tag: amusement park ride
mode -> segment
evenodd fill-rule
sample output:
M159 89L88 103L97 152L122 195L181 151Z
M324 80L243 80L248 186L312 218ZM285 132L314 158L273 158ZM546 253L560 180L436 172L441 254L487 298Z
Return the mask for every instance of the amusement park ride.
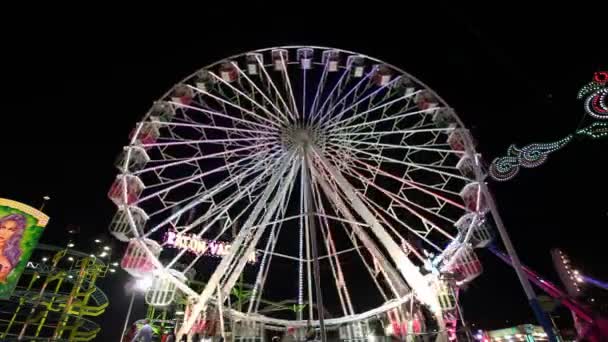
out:
M158 100L135 128L117 163L119 173L108 194L118 209L110 228L111 234L128 245L120 266L134 277L149 279L151 285L145 294L151 317L164 324L174 324L178 335L208 334L236 340L263 340L270 330L304 340L304 335L317 331L323 342L334 332L343 340L362 341L373 335L398 335L409 341L419 338L440 341L455 340L459 316L458 291L483 271L475 250L490 245L495 224L511 256L516 257L485 182L486 173L468 130L451 107L427 86L400 69L372 57L337 49L313 47L283 47L259 50L230 57L206 67L185 78ZM533 167L559 145L511 148L512 155L493 164L489 174L498 179L510 178L522 167ZM585 102L592 111L606 110L604 82L589 90L601 98ZM603 121L575 133L597 137L608 134ZM527 280L516 259L515 266L532 304L535 297L526 289ZM324 301L336 301L341 311L329 313ZM356 292L365 287L364 302ZM217 262L210 262L207 256L218 256Z
M76 250L72 242L65 247L39 244L20 279L19 284L8 300L0 301L0 341L92 341L102 328L93 319L103 314L109 303L108 296L96 286L96 281L115 271L114 266L109 261L109 252L100 246L100 254L89 254Z

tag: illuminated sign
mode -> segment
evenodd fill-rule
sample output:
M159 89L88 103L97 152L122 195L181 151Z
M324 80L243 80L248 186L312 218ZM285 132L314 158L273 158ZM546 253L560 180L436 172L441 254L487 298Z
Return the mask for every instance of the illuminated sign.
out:
M36 209L22 203L6 199L0 198L0 299L9 299L25 268L29 266L28 262L49 220L48 216Z
M222 257L230 252L232 245L228 242L203 239L194 234L179 234L174 231L168 231L165 236L164 245L179 249L186 250L194 254L201 255L206 255L216 257ZM257 263L257 254L254 250L248 257L248 263Z

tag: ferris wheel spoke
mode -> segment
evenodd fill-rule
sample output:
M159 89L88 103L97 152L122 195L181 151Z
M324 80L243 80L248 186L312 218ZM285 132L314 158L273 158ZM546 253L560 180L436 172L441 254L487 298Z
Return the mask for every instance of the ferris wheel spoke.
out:
M263 185L261 181L269 176L269 169L265 169L245 186L241 188L239 183L237 183L238 191L224 200L219 204L213 206L206 211L206 213L184 227L180 234L184 234L202 223L207 223L197 234L197 236L202 236L222 217L228 213L230 209L247 196L251 198L253 203L258 196L252 196L252 192L258 187L258 188ZM225 233L226 227L213 239L216 240Z
M259 170L265 171L267 170L264 166L264 161L259 161L255 166L250 168L248 172L245 172L234 178L226 182L220 183L213 187L208 189L203 193L199 195L199 196L196 200L192 201L155 226L146 233L146 236L149 236L156 231L173 220L179 217L184 213L189 210L195 207L215 194L221 191L235 183L240 181L251 173L253 173Z
M257 102L253 97L249 96L243 92L233 86L228 82L227 82L220 77L211 72L209 72L211 76L218 80L232 89L236 93L240 95L246 99L258 108L265 112L270 117L271 117L277 121L271 121L263 117L264 121L270 122L272 125L277 126L277 123L280 123L282 120L273 113Z
M270 130L277 130L278 126L276 122L263 117L250 110L244 108L236 104L221 98L210 93L204 90L192 86L188 86L192 89L206 96L210 97L215 100L225 104L251 116L267 123L267 125L263 125L259 123L254 123L250 121L242 120L231 117L236 121L244 121L250 124L260 125Z
M227 214L230 209L240 200L244 198L247 193L243 192L238 192L230 198L228 198L221 203L213 207L215 208L224 209L214 213L211 208L203 215L180 232L181 235L186 233L195 226L203 222L209 221L206 226L202 228L200 232L196 233L196 236L200 237L223 215ZM255 187L264 186L260 181L268 175L264 174L261 174L248 186L253 192ZM179 253L170 263L167 267L173 266L175 264L185 255L186 251L184 250ZM186 268L184 272L186 272L196 264L203 255L203 252L194 258ZM255 203L255 198L260 196L256 196L243 211L235 217L235 221L245 214L248 209ZM229 226L224 226L222 229L212 240L217 240L225 233ZM223 204L228 203L226 206Z
M186 272L195 266L200 259L204 254L201 253L196 256L185 269L183 272L185 273ZM254 202L250 202L241 212L234 217L235 222L245 215L246 211L250 209L255 203ZM185 251L181 251L173 260L172 263L176 263L179 262L180 258L185 254ZM217 236L211 240L217 240L220 236L224 234L228 228L229 227L224 227L220 233L216 235Z
M270 268L272 257L277 254L274 253L275 247L278 241L278 237L282 227L282 225L278 226L276 237L272 240L272 232L274 232L278 224L284 222L283 220L272 222L271 238L270 236L268 241L273 240L271 248L269 250L267 245L265 254L264 254L256 282L258 285L258 289L263 287L266 281ZM295 182L291 182L287 195L281 203L278 212L279 215L284 217L287 211L288 201L292 194ZM255 290L255 287L253 292L260 292L256 302L255 297L256 299L255 293L253 293L255 304L249 306L248 313L251 313L254 306L257 312L263 293L263 290ZM291 217L290 219L300 218L300 214L295 217ZM269 260L266 262L266 257Z
M279 180L286 172L289 172L289 168L293 163L293 155L289 153L281 159L281 163L278 172L273 173L272 177L266 185L262 196L257 202L253 210L244 223L242 228L233 243L234 252L239 252L239 255L233 253L224 258L212 276L212 281L214 278L218 285L222 278L227 279L238 261L238 257L243 254L243 249L242 244L252 242L248 239L253 235L252 227L262 214L262 210L269 200L272 194L280 183ZM276 207L278 199L278 192L273 198L271 202L271 208ZM207 286L200 296L210 295L204 291L209 291ZM267 216L270 210L267 210L263 216Z
M423 221L429 224L449 238L453 239L453 237L444 231L437 225L423 216L417 211L411 208L410 205L414 206L430 215L440 218L454 225L455 221L428 210L423 206L408 199L395 194L392 192L378 185L351 167L346 167L346 173L373 187L385 195L392 200L398 203L400 207L406 209ZM334 163L340 163L340 161L333 159ZM359 193L358 195L363 198L367 198ZM438 196L431 195L436 198ZM401 192L402 188L398 191Z
M214 153L204 155L190 158L174 162L171 162L167 164L150 167L135 171L131 174L138 175L147 172L166 168L176 166L190 162L208 159L223 158L227 156L233 155L237 152L241 152L246 151L259 149L262 147L272 145L274 145L270 143L263 143L261 144L253 145L245 147Z
M283 119L272 116L284 125L286 125L289 121L289 117L282 110L278 108L275 104L255 83L239 68L237 64L233 62L233 66L237 69L240 75L247 80L250 85L256 90L257 90L265 101L272 106L277 113L283 117Z
M339 89L337 94L335 95L339 96L344 80L348 80L351 70L351 65L347 65L349 66L345 67L342 74L330 92L325 98L325 100L318 110L316 111L320 113L319 119L322 121L326 113L323 110L328 103L333 103L334 94L337 89Z
M298 119L300 118L300 114L297 107L291 82L287 68L287 65L284 58L283 54L280 54L280 57L282 66L281 71L283 75L283 79L285 83L285 87L289 96L290 101L291 99L292 108L291 112L295 113L295 117Z
M305 261L304 252L304 247L306 244L307 250L307 259L309 254L308 250L309 246L308 242L308 237L307 224L304 222L310 218L306 213L304 190L306 185L304 182L304 171L302 168L301 173L300 184L299 209L301 214L302 214L299 220L299 233L298 258L299 256L298 265L298 291L297 295L298 305L304 305L304 259ZM299 310L297 317L301 321L303 314ZM306 259L308 274L310 274L309 262ZM301 167L307 167L303 163ZM311 313L308 317L312 317Z
M275 128L261 123L239 118L231 115L215 111L202 108L204 106L198 107L169 101L168 103L174 104L184 109L188 109L198 113L204 114L212 123L212 127L224 127L216 124L215 117L219 117L224 118L236 123L241 123L245 127L251 131L246 133L259 133L258 129L262 128L262 132L268 132L276 129ZM208 127L199 127L203 124L191 118L184 113L184 118L181 123L179 118L175 118L173 122L185 124L183 125L174 125L180 128L184 126L202 129L204 134L204 128L210 128ZM235 124L232 128L238 129Z
M287 104L281 95L274 82L266 70L258 56L256 56L256 59L262 73L264 75L274 91L276 95L286 110L286 111L290 116L293 120L297 121L297 117L290 111L288 106Z
M408 176L408 179L397 177L391 174L381 170L379 167L366 163L360 160L354 159L353 161L363 165L360 169L369 171L367 170L373 169L379 174L393 179L400 182L409 187L417 189L432 196L441 201L452 205L459 208L464 209L464 207L459 203L451 200L445 197L441 194L438 194L429 189L437 190L444 194L448 194L459 197L460 195L459 193L442 188L437 188L436 186L425 184L415 181Z
M438 252L443 251L440 247L428 239L426 235L429 232L425 232L425 236L418 230L413 228L401 219L396 215L383 208L375 202L368 199L365 200L370 208L374 208L374 212L379 213L381 212L394 220L404 227L410 232L423 241ZM396 229L392 228L393 233L403 239L406 240ZM426 260L418 253L415 255L423 262ZM390 224L388 227L392 227Z
M326 126L326 129L330 129L335 126L339 125L343 127L350 122L362 116L382 108L384 108L398 102L416 95L419 91L409 94L404 95L390 101L376 106L341 120L340 119L344 113L348 112L352 108L368 98L371 95L376 94L380 91L384 89L385 85L357 102L341 112L335 116L336 120L331 120L332 122Z
M307 115L306 111L307 105L306 107L307 87L307 70L306 68L302 68L302 98L301 115L305 122L309 123L309 115Z
M248 306L247 313L250 314L256 305L259 305L259 301L262 297L262 293L257 294L263 286L264 280L266 279L267 273L269 269L266 265L270 266L270 263L274 249L278 240L279 239L274 236L279 234L281 225L277 230L276 224L272 226L269 237L264 248L262 258L251 295L252 300L250 300Z
M381 143L377 143L362 141L356 141L348 139L334 138L329 141L333 141L350 144L350 146L362 145L366 145L382 147L386 147L396 149L416 150L421 151L427 151L445 153L451 153L460 155L466 153L465 151L460 151L449 149L439 149L427 147L429 145L401 145ZM452 169L457 169L454 167L449 167Z
M244 214L245 214L249 207L255 203L256 203L256 208L260 208L261 201L256 202L252 200L249 205L235 218L235 220ZM249 217L245 223L245 225L250 231L251 227L252 217L252 215L259 215L259 210L255 210ZM170 265L171 266L176 263L179 259L183 257L187 250L181 250L178 254L173 260ZM242 236L239 234L240 239L235 239L233 247L235 252L239 248L242 241ZM187 270L193 267L203 254L199 254L188 266L186 269ZM227 227L223 227L225 228L216 236L216 239L224 233ZM272 189L275 187L269 187L272 185L267 185L266 189L266 193L268 193L268 189ZM203 230L197 234L198 237L202 236L205 230ZM268 168L264 171L267 172L273 168ZM250 255L252 252L244 254L245 255ZM285 165L285 161L283 160L282 164ZM233 204L237 202L234 200ZM265 227L262 227L263 230ZM241 194L237 194L240 196ZM258 212L257 214L254 212ZM232 254L229 255L232 256Z
M195 178L198 174L198 170L194 170L191 174L184 177L176 178L165 178L161 176L157 175L157 177L161 178L161 181L160 181L156 183L146 183L145 188L146 192L147 192L155 188L157 188L163 186L169 186L174 184L185 180L191 182L198 184L202 184Z
M424 264L426 260L402 235L394 226L394 224L389 223L388 219L380 211L385 213L394 219L398 216L396 215L391 215L388 211L383 209L380 205L375 202L370 200L368 197L363 200L367 203L369 209L373 212L396 237L398 237L401 243L401 247L408 256L410 252L416 256L420 262ZM400 223L410 231L415 232L417 231L408 225L404 223L400 220L395 221ZM421 235L425 240L426 236ZM436 246L431 243L431 247Z
M257 229L250 240L244 247L245 250L243 255L234 268L229 277L224 278L228 280L224 284L223 289L223 293L227 294L234 285L241 274L247 262L247 256L251 253L255 251L255 247L260 239L265 230L265 226L278 212L277 210L281 204L288 200L287 195L292 186L299 167L299 161L298 161L291 157L289 162L291 165L289 173L286 177L285 182L280 186L275 195L261 221L262 227Z
M314 195L316 203L316 207L324 216L316 216L319 218L321 231L324 239L327 252L327 257L330 263L330 267L334 278L335 285L337 290L344 315L353 315L354 311L352 305L350 294L344 278L338 255L334 242L331 235L331 232L327 216L324 215L325 211L318 188L313 185Z
M152 123L158 124L163 126L172 127L185 127L215 130L230 132L234 132L249 133L266 135L269 134L277 134L268 131L262 130L256 130L237 128L233 127L219 126L215 126L203 124L192 124L172 122L166 122L152 121Z
M423 207L406 199L404 199L381 187L361 176L362 175L355 171L351 168L347 168L348 171L346 173L354 177L358 178L362 181L373 187L382 193L387 197L393 201L398 203L400 207L404 208L417 217L423 222L431 226L452 240L454 238L440 228L435 224L420 214L418 211L414 210L408 205L405 202L409 203L415 206L424 211L427 210ZM354 190L358 197L363 200L368 198L355 190ZM431 215L437 216L437 214L430 212ZM333 162L337 162L335 158Z
M372 160L374 160L369 158L360 158L361 159L353 158L351 163L346 163L345 158L334 158L334 160L339 160L341 165L344 167L354 167L363 171L368 172L373 171L374 175L381 175L395 180L400 182L404 185L421 191L434 197L439 200L450 204L456 207L465 210L464 206L443 196L443 195L432 191L432 189L442 192L444 194L450 194L456 196L460 196L459 193L427 184L417 182L410 178L408 179L401 178L382 170L378 165L369 164L361 160ZM362 165L358 167L352 163L360 163Z
M360 133L356 132L352 133L332 133L333 136L359 136L378 135L405 134L427 133L432 132L449 132L455 129L453 128L430 128L428 129L416 129L402 130L384 131L380 131L364 132Z
M332 117L328 121L329 125L326 126L326 128L330 128L344 121L349 122L351 118L342 119L343 116L350 111L357 113L359 106L363 103L368 102L383 91L390 91L390 89L393 85L399 79L397 78L393 80L366 95L362 95L370 89L371 82L367 83L366 87L361 94L361 96L359 99L359 95L356 91L352 100L354 102L345 108L343 107L339 113ZM371 112L377 109L384 108L383 106L379 105L375 107L367 110L363 112L363 114ZM408 96L396 99L384 105L388 106L391 104L406 98ZM343 104L346 106L346 103Z
M363 123L351 125L346 125L338 127L333 128L329 131L333 133L339 131L352 129L360 127L371 127L378 123L389 121L393 121L398 122L405 118L418 115L428 115L432 113L437 110L437 106L436 108L429 108L412 112L408 111L399 111L399 112L383 118L375 120L363 122Z
M147 195L137 200L133 205L139 205L144 202L152 198L157 197L168 192L176 189L186 184L190 184L207 176L220 172L225 171L228 167L228 165L224 165L202 173L196 173L186 178L178 183L174 184L162 189ZM247 159L243 159L230 163L235 165L242 162ZM162 185L167 185L168 181ZM251 157L252 159L255 155ZM158 185L153 185L154 187Z
M253 140L250 138L231 138L227 139L217 139L195 140L185 140L169 141L165 141L153 143L147 143L139 144L136 146L147 147L151 147L172 146L183 145L206 144L220 144L236 142L250 142ZM276 139L275 137L267 136L261 136L256 139L259 140L269 140ZM187 160L189 158L182 158L183 160Z
M349 150L355 153L360 153L371 157L381 159L386 162L391 163L404 165L412 167L416 169L422 170L446 176L463 180L469 183L469 179L460 175L450 173L432 168L433 167L438 167L435 165L428 165L416 163L411 163L403 161L380 155L373 154L350 146L340 145L336 145L337 147L341 147L347 150Z
M369 78L373 75L375 71L373 70L372 70L363 77L361 79L358 83L354 86L328 110L324 112L328 115L331 115L338 106L343 102L345 107L345 102L348 97L359 89L361 85L365 84L366 81L369 81ZM331 121L331 117L329 120Z
M383 274L393 293L397 297L410 291L401 277L378 248L376 244L359 225L351 225L350 226L353 232L369 252L383 264L385 273ZM343 200L337 185L330 175L320 175L316 169L312 169L313 179L319 186L328 199L335 212L341 213L350 221L356 221L353 214L348 208L346 204L348 199ZM354 237L345 228L345 232L349 237L354 246L356 244ZM359 254L365 265L368 265L361 253ZM373 275L372 277L380 290L381 288ZM331 189L328 183L333 184Z
M311 105L309 112L310 123L313 123L316 116L316 107L323 90L327 76L328 72L328 69L329 61L326 61L322 73L320 77L320 81L317 84L316 90L315 92L315 96Z

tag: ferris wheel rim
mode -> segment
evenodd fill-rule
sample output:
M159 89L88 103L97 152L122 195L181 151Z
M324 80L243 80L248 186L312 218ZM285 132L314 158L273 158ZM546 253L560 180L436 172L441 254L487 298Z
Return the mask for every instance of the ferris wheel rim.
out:
M308 45L281 45L283 46L278 46L253 50L237 53L204 66L189 74L181 79L158 98L161 99L168 98L175 85L184 83L186 81L194 77L198 72L212 68L227 60L232 60L249 54L266 52L278 49L287 49L308 48L324 50L334 50L353 55L358 55L373 61L386 65L413 80L422 86L426 89L431 91L434 96L445 106L451 108L445 100L432 88L418 78L391 63L388 63L380 59L354 51L326 46ZM466 127L455 110L454 113L454 117L462 127ZM143 119L147 119L150 116L149 109ZM134 137L130 142L132 145L135 141Z
M432 88L407 72L393 65L376 58L363 54L347 50L328 47L295 45L281 46L254 50L233 55L198 69L191 74L179 81L176 85L182 84L190 80L203 70L208 70L226 61L246 56L253 53L259 53L266 52L278 49L287 49L308 48L326 50L334 50L340 52L363 57L368 60L380 63L389 67L404 76L406 76L431 93L441 104L447 108L451 108L443 98ZM254 316L231 308L225 310L230 310L236 315L244 315L244 317L261 317L260 320L269 322L273 321L277 322L277 319L258 314ZM457 113L453 111L453 117L457 122L459 126L466 129L466 127ZM164 94L159 99L160 102L169 97L175 86L173 86ZM357 314L346 320L341 323L355 321L360 319L361 314ZM126 210L128 214L131 225L135 226L131 213L131 208L127 205ZM170 275L170 278L181 285L189 288L184 281L178 279ZM473 146L468 146L467 150L462 153L476 154L475 150ZM364 313L372 312L381 308L386 308L390 306L388 303L382 305ZM136 135L134 135L130 142L130 146L134 146L136 142ZM148 119L152 113L148 110L142 122ZM284 320L292 324L299 321L292 321ZM125 165L130 161L127 158ZM135 231L137 239L139 234ZM143 127L139 124L138 129ZM123 175L128 174L123 171ZM340 316L343 318L350 316ZM161 267L165 268L159 263Z

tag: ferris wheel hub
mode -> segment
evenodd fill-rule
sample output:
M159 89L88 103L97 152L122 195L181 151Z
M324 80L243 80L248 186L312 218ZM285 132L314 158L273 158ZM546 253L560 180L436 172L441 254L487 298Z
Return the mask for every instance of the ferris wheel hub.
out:
M326 136L322 129L314 126L296 124L285 128L284 129L281 135L282 143L286 150L289 150L295 148L301 153L311 147L317 148L323 150L324 146L325 146Z

